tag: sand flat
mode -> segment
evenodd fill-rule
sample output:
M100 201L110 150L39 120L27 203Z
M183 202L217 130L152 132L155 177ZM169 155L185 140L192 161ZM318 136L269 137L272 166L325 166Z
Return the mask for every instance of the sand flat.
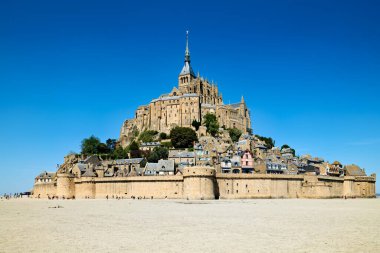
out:
M241 200L191 201L157 200L41 200L21 199L19 200L0 200L0 252L209 252L380 252L380 199L359 199L347 200L339 199L319 200L297 199ZM64 208L48 208L59 206Z

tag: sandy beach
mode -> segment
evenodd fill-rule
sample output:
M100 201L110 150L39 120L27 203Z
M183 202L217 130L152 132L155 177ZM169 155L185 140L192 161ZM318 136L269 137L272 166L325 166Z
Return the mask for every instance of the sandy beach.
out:
M17 200L0 200L0 252L380 252L380 199L359 199L345 200L341 199L319 200L295 199L243 200L227 201L223 200L209 201L138 200L42 200L21 199ZM52 208L59 206L63 208Z

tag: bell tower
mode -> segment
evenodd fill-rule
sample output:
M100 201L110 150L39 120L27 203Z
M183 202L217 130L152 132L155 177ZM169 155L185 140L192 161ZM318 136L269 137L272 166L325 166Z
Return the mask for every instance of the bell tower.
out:
M195 77L195 75L191 67L190 63L190 59L189 42L189 33L190 32L186 31L186 43L185 56L184 65L180 74L179 73L178 82L178 86L180 91L187 94L189 86L191 82Z

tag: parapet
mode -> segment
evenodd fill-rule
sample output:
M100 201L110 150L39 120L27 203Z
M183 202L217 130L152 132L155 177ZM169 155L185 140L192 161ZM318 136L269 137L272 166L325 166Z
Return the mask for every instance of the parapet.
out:
M213 167L205 166L196 166L192 167L185 167L183 170L183 177L214 177L216 176L216 172L214 168Z

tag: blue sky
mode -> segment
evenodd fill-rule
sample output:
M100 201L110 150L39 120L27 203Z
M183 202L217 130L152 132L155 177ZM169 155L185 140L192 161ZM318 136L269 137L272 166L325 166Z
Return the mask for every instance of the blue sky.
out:
M177 77L183 64L186 30L190 29L190 47L193 69L209 79L216 81L226 103L239 101L243 94L251 112L254 133L273 137L278 145L286 143L295 148L298 154L309 154L322 157L329 161L338 160L346 164L355 163L365 168L367 173L380 173L379 155L380 135L380 28L380 1L291 1L270 1L154 1L142 3L138 1L0 1L0 142L1 161L0 166L0 193L29 190L32 186L34 177L42 170L53 171L69 151L80 151L80 140L93 134L103 139L117 138L123 121L133 116L135 108L168 91L177 84Z

